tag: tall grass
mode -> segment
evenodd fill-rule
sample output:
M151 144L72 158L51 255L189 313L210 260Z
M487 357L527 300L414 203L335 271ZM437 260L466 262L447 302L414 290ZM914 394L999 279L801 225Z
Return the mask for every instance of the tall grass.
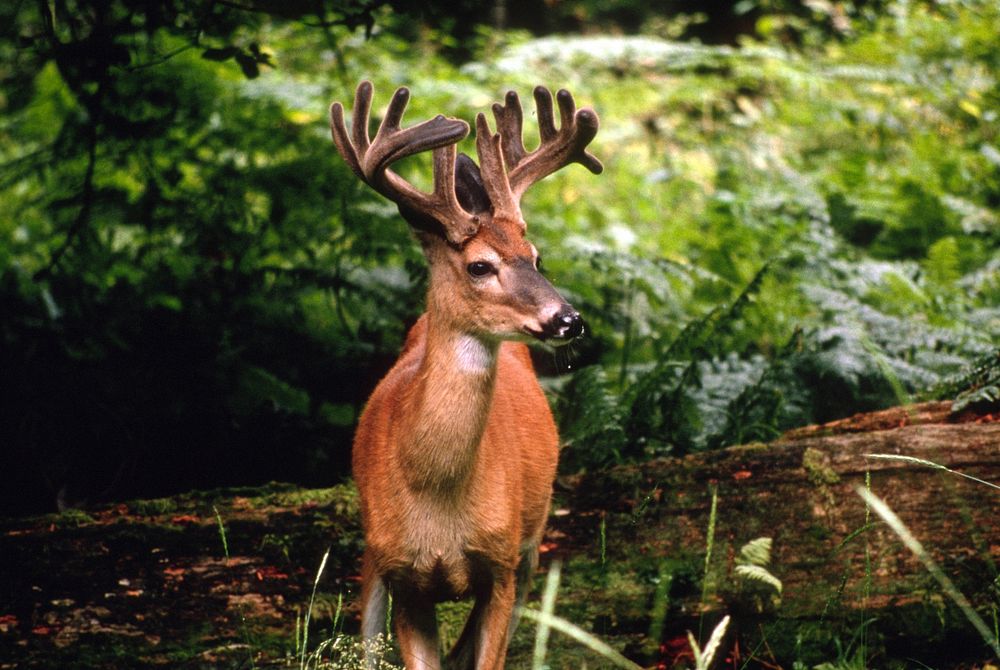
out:
M329 547L323 556L313 584L308 608L305 617L302 634L302 643L299 656L300 660L300 669L305 670L305 662L308 645L308 640L309 626L315 601L316 592L319 582L324 571L330 554L331 549Z
M895 454L865 454L866 458L885 460L897 460L947 472L953 475L965 478L972 481L995 489L1000 490L1000 485L995 484L931 461L911 456Z
M904 523L883 500L864 487L856 487L856 491L870 509L874 510L919 560L939 584L944 592L959 608L996 656L1000 660L1000 643L997 636L986 624L963 594L937 564L924 547Z

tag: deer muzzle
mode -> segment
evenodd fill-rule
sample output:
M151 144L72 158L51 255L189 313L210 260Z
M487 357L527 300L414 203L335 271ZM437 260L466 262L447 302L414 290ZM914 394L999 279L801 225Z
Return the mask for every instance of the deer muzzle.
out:
M543 339L554 344L565 344L584 333L584 322L579 313L568 304L563 304L548 321L543 324Z

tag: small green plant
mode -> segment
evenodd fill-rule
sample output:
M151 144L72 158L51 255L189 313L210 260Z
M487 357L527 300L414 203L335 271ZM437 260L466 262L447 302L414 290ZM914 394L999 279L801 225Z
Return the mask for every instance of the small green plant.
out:
M321 577L325 569L330 553L329 547L323 556L314 581L309 603L302 628L302 644L299 650L300 668L304 670L306 666L305 661L308 642L309 625L315 601L316 591Z
M782 591L782 582L767 569L771 559L772 537L760 537L749 542L741 548L735 569L735 573L747 582L751 582L763 584L773 588L779 595Z
M701 604L706 605L711 590L714 586L713 581L710 577L710 570L715 538L715 531L717 519L718 499L718 489L716 485L712 485L711 490L711 504L706 535L706 547L702 578Z
M704 649L701 649L697 641L692 633L688 631L688 638L694 657L696 670L710 670L718 650L724 637L730 621L730 618L727 614L715 627Z
M299 660L299 670L401 670L400 666L391 663L384 658L392 649L391 637L381 635L365 643L360 642L355 635L338 634L320 642L315 649ZM370 662L365 659L369 657L376 660Z

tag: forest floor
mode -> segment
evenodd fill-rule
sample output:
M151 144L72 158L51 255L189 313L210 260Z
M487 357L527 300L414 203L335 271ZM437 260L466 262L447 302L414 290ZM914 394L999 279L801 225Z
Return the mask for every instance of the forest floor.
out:
M723 613L732 617L723 667L804 668L827 662L849 667L987 668L990 649L913 554L867 506L856 490L863 487L885 500L995 630L1000 603L1000 491L927 463L993 482L1000 480L1000 418L992 414L951 416L946 403L928 403L791 431L776 441L560 478L535 590L536 599L549 566L559 560L562 577L555 613L604 639L644 667L687 667L691 661L687 631L706 637ZM355 490L348 484L313 491L278 483L256 488L207 491L44 516L0 520L0 668L209 668L298 667L306 614L310 617L308 646L357 631L356 599L361 538ZM606 662L582 645L554 632L547 657L550 668L606 668ZM772 557L766 568L782 587L740 577L741 548L759 536L772 538ZM529 668L535 628L525 621L513 641L508 668ZM464 606L450 604L439 611L444 639L457 638Z

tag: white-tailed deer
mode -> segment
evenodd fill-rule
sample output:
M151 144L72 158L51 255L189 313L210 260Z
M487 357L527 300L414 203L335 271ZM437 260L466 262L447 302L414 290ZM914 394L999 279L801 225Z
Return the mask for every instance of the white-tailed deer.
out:
M551 93L541 86L534 90L541 141L536 151L526 151L522 141L522 109L516 93L508 92L504 105L492 106L499 133L492 133L483 114L476 117L476 144L479 166L455 147L470 131L466 122L440 116L403 130L399 126L410 93L403 87L396 91L373 141L368 129L373 87L363 81L356 90L351 131L346 130L343 105L334 102L330 111L333 138L341 155L360 179L394 202L418 235L431 270L426 312L411 329L399 359L374 391L361 418L354 443L353 470L359 491L366 544L363 560L362 635L368 641L384 632L390 593L395 630L407 670L441 668L435 608L436 602L469 597L476 599L468 620L444 667L460 670L502 670L517 608L530 582L548 513L558 451L557 430L524 342L566 343L583 332L582 318L538 271L536 248L527 241L519 201L528 186L574 161L598 174L602 164L585 149L598 130L598 116L590 109L576 110L572 96L563 89L557 95L561 124L555 128ZM400 158L433 150L433 193L422 193L388 167Z

